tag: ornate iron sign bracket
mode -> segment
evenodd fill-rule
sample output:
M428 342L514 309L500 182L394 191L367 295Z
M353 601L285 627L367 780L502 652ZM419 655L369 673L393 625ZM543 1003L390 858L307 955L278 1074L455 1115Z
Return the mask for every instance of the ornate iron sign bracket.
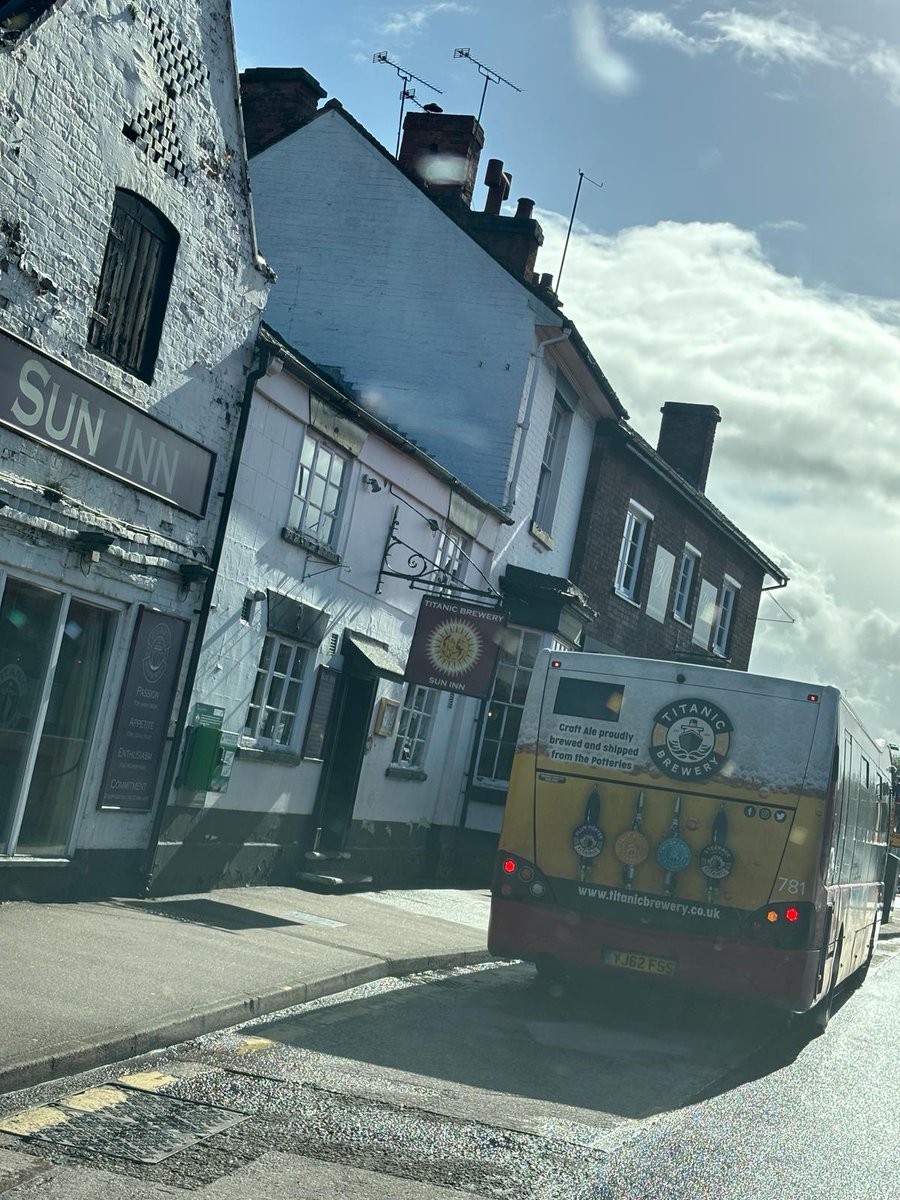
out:
M381 594L383 578L396 578L408 581L410 588L458 599L470 598L500 602L502 597L457 541L446 530L442 530L438 521L425 515L401 497L397 497L421 517L433 533L442 533L447 542L451 544L463 559L478 572L487 587L477 588L461 583L443 566L396 535L399 527L399 505L394 506L376 586L376 594ZM407 552L403 569L396 569L392 562L392 555L399 554L402 559L403 552Z

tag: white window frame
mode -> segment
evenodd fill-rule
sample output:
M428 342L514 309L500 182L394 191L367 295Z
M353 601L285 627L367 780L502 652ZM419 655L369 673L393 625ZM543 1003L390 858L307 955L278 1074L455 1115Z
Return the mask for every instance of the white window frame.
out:
M672 611L673 618L686 626L690 626L690 612L691 602L702 561L701 551L689 543L685 543L679 568L674 597Z
M440 695L440 690L409 682L398 720L398 731L393 750L391 766L402 770L423 771Z
M734 614L741 589L741 584L731 577L726 575L719 590L716 603L716 616L711 645L712 653L720 657L726 657L728 653Z
M437 574L435 579L443 585L439 589L440 594L452 593L454 584L460 585L464 584L473 544L473 539L450 524L438 533L438 543L434 558Z
M258 747L290 751L297 746L304 732L302 716L310 656L310 647L270 632L266 633L257 666L242 736ZM287 738L262 735L268 710L275 712L275 729L279 728L285 716L290 716L292 723ZM287 709L284 704L288 687L291 682L297 682L297 707L293 710ZM275 671L281 646L290 649L291 656L285 671ZM281 681L277 705L270 704L275 679ZM267 663L263 666L267 645L272 642L272 651ZM299 675L293 673L298 659L301 663ZM254 699L258 694L258 701L254 704Z
M304 431L301 443L290 515L290 525L300 533L329 548L334 548L339 534L351 468L351 459L336 446L308 426ZM324 493L321 503L313 503L310 494L312 483L317 478L325 478ZM332 509L326 509L325 502L329 487L337 487L337 499ZM331 476L336 462L342 466L339 482L334 486ZM314 447L310 464L304 464L303 458L308 446ZM326 475L317 472L324 459L327 463Z
M509 699L499 700L495 698L500 669L505 666L513 666L513 685L519 672L527 672L529 680L534 668L522 665L521 661L526 635L535 635L538 639L538 651L549 646L553 649L568 649L545 632L526 627L508 626L505 633L517 635L518 641L514 661L505 656L502 643L490 695L483 707L474 766L474 778L476 786L506 790L509 782L508 778L498 777L496 771L501 748L504 744L504 738L488 739L488 714L494 704L503 704L504 710L502 721L501 734L506 731L507 716L508 710L517 709L521 712L524 707L524 696L521 703L512 700L512 687ZM489 776L479 773L485 741L497 741L492 772Z
M636 596L640 580L643 557L648 541L648 534L653 522L653 514L634 500L629 500L615 578L614 591L622 598L637 604Z
M551 532L566 455L572 410L557 389L554 396L543 449L531 523L547 535Z

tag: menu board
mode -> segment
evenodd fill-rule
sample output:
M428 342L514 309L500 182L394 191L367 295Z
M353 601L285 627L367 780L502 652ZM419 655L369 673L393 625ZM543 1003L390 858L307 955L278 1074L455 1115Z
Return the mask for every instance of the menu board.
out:
M102 784L98 800L98 808L145 812L153 807L189 624L186 620L140 606L121 691Z

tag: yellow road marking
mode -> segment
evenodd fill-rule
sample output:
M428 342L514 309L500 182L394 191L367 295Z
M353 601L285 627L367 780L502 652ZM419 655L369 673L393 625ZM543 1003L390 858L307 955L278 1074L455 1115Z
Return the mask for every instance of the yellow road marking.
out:
M158 1071L147 1071L126 1075L119 1077L119 1082L137 1089L155 1092L169 1084L175 1082L175 1076L164 1074Z
M244 1055L271 1047L275 1044L273 1040L262 1037L254 1036L246 1037L236 1052L240 1055Z
M67 1109L84 1112L94 1112L126 1102L129 1098L127 1093L117 1088L110 1086L99 1086L57 1101L59 1105Z
M58 1109L43 1106L32 1109L22 1111L11 1116L0 1119L0 1131L21 1136L27 1136L38 1132L43 1129L51 1127L68 1121L68 1116Z

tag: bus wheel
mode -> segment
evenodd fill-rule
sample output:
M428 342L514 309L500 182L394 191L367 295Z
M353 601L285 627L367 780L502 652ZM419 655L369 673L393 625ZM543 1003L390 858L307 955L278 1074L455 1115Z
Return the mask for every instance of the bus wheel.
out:
M534 962L538 980L543 984L560 984L564 982L568 973L563 964L550 954L539 956Z

